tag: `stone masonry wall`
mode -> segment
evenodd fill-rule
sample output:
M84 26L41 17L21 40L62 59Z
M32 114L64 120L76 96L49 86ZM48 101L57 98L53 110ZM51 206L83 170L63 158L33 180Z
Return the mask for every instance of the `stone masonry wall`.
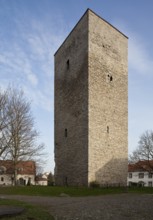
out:
M127 177L128 125L128 96L127 57L127 38L121 33L90 10L87 11L75 27L55 54L55 165L55 180L57 185L89 185L89 182L96 181L102 184L119 184L126 185Z
M55 180L57 185L88 185L88 175L88 15L86 14L76 26L62 45L56 53L55 56L55 165Z
M127 38L112 26L100 18L91 11L89 11L89 89L89 156L89 175L88 179L89 183L96 180L98 182L102 184L119 184L126 185L127 179L127 172L128 134L128 86L127 63Z

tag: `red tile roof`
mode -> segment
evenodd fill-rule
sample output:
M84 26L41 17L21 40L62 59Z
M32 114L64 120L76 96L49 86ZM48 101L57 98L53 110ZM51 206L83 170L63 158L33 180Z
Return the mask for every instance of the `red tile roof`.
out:
M27 175L35 175L36 169L35 162L33 161L19 161L16 167L17 168L17 172L18 174ZM9 160L0 160L0 169L4 167L6 171L6 174L14 174L14 165L13 161Z
M37 181L35 182L44 181L48 181L48 178L46 176L45 178L43 174L38 174L40 175L37 175L35 179Z
M46 181L47 183L47 178L37 177L36 178L36 182L42 181Z
M149 171L153 170L153 160L147 161L148 160L144 161L138 161L137 163L133 164L129 164L128 167L128 172L136 172L139 171L137 172L142 171Z

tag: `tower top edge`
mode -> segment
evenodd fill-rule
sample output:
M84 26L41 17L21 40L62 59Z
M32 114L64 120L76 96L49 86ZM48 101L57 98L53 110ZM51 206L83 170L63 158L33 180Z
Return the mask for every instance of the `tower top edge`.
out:
M126 38L128 39L128 36L127 36L117 28L114 26L109 22L103 18L99 15L89 8L88 8L84 14L83 17L86 13L91 12L96 16L100 18L102 20L113 28Z
M72 29L63 42L59 47L54 54L54 57L56 55L59 50L71 34L76 27L78 25L85 15L91 12L92 13L96 16L98 17L113 28L126 38L128 39L128 37L114 26L108 22L108 21L104 19L99 15L89 8L87 8L87 9L83 15L81 17L76 24Z

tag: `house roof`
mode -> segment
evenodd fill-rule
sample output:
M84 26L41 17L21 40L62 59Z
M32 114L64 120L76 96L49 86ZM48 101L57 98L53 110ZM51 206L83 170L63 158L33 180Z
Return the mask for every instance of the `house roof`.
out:
M42 181L46 181L47 183L47 178L37 177L36 178L36 182Z
M135 172L144 171L142 172L148 171L146 172L151 171L153 170L153 160L147 161L149 160L144 160L146 161L138 161L137 163L133 164L129 164L128 167L128 172Z
M17 165L16 164L17 172L18 174L25 175L35 175L36 169L35 162L33 161L19 161ZM11 160L0 160L0 170L4 170L5 168L5 173L8 174L14 174L14 162Z
M37 175L35 179L36 179L36 182L43 181L48 181L47 176L43 174L38 174L40 175Z

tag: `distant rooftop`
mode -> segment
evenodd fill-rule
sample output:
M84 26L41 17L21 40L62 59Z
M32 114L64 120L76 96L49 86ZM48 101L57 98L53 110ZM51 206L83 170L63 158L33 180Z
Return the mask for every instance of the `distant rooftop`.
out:
M18 174L27 175L35 175L36 168L35 166L35 162L33 161L19 161L17 165L16 166L18 173ZM0 172L3 171L7 174L14 174L14 162L11 160L0 160Z

